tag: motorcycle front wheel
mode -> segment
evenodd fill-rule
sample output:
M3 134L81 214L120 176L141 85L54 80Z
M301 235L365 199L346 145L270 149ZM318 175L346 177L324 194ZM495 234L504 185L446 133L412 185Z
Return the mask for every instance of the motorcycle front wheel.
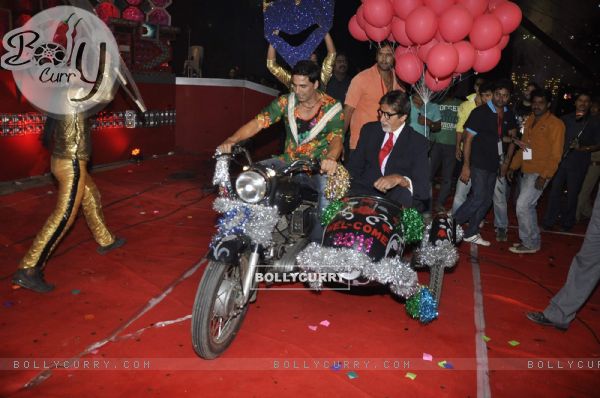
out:
M243 321L248 309L248 304L244 302L240 266L210 261L197 290L192 316L192 341L195 352L204 359L214 359L223 353L233 341ZM247 255L242 256L247 260Z

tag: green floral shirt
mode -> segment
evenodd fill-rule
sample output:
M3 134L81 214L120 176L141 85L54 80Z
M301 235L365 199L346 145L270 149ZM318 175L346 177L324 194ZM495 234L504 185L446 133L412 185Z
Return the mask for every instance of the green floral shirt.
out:
M335 137L340 137L343 141L344 114L341 110L336 114L314 138L307 142L301 143L309 134L309 130L317 124L337 102L335 99L321 92L321 106L311 120L305 121L300 120L298 116L297 105L294 109L294 117L297 127L298 143L296 140L289 125L288 112L288 101L291 94L281 96L273 101L260 112L256 118L262 128L266 128L277 122L283 118L286 130L285 147L284 153L278 157L287 163L302 159L315 159L320 160L326 157L329 145Z

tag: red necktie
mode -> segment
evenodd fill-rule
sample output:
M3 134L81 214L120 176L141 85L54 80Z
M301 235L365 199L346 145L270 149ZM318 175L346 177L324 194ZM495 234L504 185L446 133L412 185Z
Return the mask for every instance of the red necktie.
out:
M394 137L393 132L390 132L387 140L384 145L380 150L379 157L379 164L380 168L381 168L386 157L389 155L393 148L394 144Z

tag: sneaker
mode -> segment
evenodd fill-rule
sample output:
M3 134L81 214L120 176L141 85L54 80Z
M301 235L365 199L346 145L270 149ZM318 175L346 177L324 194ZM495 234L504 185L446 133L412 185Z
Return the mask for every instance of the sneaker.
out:
M116 249L122 246L126 243L126 240L123 238L116 237L113 243L109 245L105 246L100 246L97 248L97 252L102 255L104 255L110 252L111 251Z
M14 275L12 281L13 284L18 285L24 288L40 293L46 293L51 291L54 289L54 285L48 284L44 279L42 270L39 268L29 268L25 269L18 269Z
M483 246L490 246L490 242L483 239L480 234L477 234L470 237L467 237L463 238L463 241Z
M498 228L496 231L496 241L501 242L506 242L507 240L507 230L504 228Z
M527 318L532 321L543 326L552 326L562 331L566 331L568 329L568 325L566 325L558 324L554 323L547 318L545 316L542 312L530 312L526 314Z
M509 251L516 254L531 254L535 253L539 251L539 249L532 249L527 247L522 244L518 244L520 245L509 247Z

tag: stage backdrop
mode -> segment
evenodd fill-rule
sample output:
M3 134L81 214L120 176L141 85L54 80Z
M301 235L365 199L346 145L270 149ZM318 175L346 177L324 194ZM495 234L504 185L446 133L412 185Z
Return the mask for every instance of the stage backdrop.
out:
M128 160L132 148L140 148L147 159L154 154L161 155L174 151L200 154L207 157L212 155L216 146L243 124L253 117L277 95L276 91L257 84L241 80L176 78L155 78L146 76L135 78L149 112L176 111L176 124L159 124L153 127L138 126L132 129L123 126L99 127L92 131L93 146L92 163L97 165ZM41 145L39 133L25 133L0 129L0 182L24 178L48 173L50 153ZM21 121L27 114L36 112L17 91L10 72L0 70L0 124L4 117L19 117ZM280 151L283 126L279 125L258 136L253 142L257 158L263 158ZM105 110L106 114L113 115L136 108L120 89L116 98ZM110 116L104 119L104 123L113 124Z

